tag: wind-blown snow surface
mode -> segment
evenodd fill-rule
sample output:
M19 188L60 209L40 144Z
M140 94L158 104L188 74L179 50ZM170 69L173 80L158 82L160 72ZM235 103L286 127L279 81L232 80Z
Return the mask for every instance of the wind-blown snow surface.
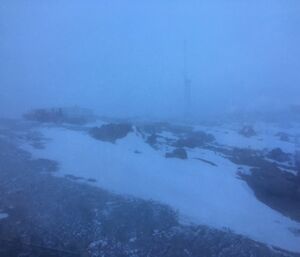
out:
M0 220L8 217L8 214L4 213L1 213L0 211Z
M169 205L178 210L183 222L190 221L194 223L203 224L217 228L229 228L237 233L245 235L255 240L292 251L300 252L300 238L291 232L291 228L300 229L300 224L291 220L258 201L249 187L236 176L237 166L221 156L211 151L200 149L190 151L188 156L204 158L217 164L216 167L192 158L185 160L165 158L163 153L150 147L137 132L131 133L126 137L120 140L115 144L96 140L83 131L75 131L62 128L48 127L40 130L50 140L45 149L36 149L26 146L36 158L46 158L55 160L60 163L60 175L70 174L85 178L92 178L97 180L96 184L101 187L114 192L143 198L156 200ZM134 153L137 149L141 154Z
M299 136L300 127L296 124L290 128L282 127L274 125L274 126L259 123L255 125L256 135L252 137L246 137L238 133L237 133L241 127L240 124L233 124L230 126L219 126L211 127L197 126L197 128L212 133L215 137L217 142L222 145L227 146L231 146L243 148L248 148L256 150L271 149L280 147L284 152L294 154L297 149L300 149L299 143L296 138L296 136L300 137ZM275 135L280 132L284 132L290 136L290 141L282 141Z

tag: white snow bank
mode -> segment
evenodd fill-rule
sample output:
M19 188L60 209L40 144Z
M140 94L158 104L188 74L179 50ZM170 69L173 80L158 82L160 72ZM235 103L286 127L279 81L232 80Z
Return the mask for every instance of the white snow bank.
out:
M284 152L294 154L299 148L297 139L300 133L300 128L297 134L297 129L291 129L280 127L272 127L271 124L257 124L254 128L257 133L257 135L250 137L246 137L238 133L242 126L237 124L230 125L225 125L217 127L195 126L196 130L201 130L205 131L214 135L218 144L226 146L242 148L248 148L256 150L262 150L266 149L270 150L276 148L281 148ZM290 137L290 142L281 141L279 137L275 135L280 132L287 133Z
M55 128L45 128L40 131L48 138L52 139L44 149L34 149L30 146L25 146L32 152L35 157L54 159L61 163L60 175L71 174L82 177L96 179L98 186L117 193L130 195L146 199L152 199L169 205L178 210L183 220L219 228L227 227L240 234L246 235L255 240L292 251L300 251L300 238L294 235L289 228L300 229L300 224L293 221L268 207L256 199L253 193L244 182L236 177L237 167L229 161L210 151L196 150L189 152L190 156L203 158L216 163L217 167L192 159L187 160L171 159L164 158L163 153L154 150L134 133L130 133L127 137L113 144L96 140L84 132ZM133 153L137 149L141 154Z
M4 213L0 213L0 220L3 219L7 218L8 216L8 214Z

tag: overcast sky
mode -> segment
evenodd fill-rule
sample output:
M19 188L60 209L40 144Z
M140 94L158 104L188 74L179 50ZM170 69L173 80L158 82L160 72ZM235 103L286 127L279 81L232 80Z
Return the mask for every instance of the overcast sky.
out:
M80 105L96 109L100 114L123 116L175 116L181 114L183 103L183 43L187 40L188 58L188 68L193 88L192 98L194 115L200 115L204 113L225 112L236 109L277 108L299 101L300 87L300 1L296 0L207 0L203 1L173 0L153 0L149 1L127 0L1 0L0 9L0 116L16 115L34 107Z

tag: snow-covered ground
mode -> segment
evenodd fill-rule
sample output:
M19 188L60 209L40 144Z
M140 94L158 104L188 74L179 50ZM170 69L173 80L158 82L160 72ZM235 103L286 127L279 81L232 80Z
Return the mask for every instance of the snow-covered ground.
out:
M300 239L290 229L300 229L300 224L273 210L256 199L253 192L244 181L238 179L236 173L239 167L217 153L203 149L188 150L189 160L183 160L164 157L164 152L155 150L147 144L138 133L134 132L114 144L96 140L83 131L77 131L56 127L44 127L39 130L50 140L44 149L36 149L27 144L22 147L31 152L35 158L46 158L55 160L60 163L59 175L66 175L70 174L88 179L92 178L96 180L96 185L116 193L134 196L146 199L152 199L169 205L179 211L182 222L189 222L211 226L217 228L229 228L237 233L245 235L255 240L292 251L300 252ZM284 150L294 151L294 144L279 141L280 145L275 144L273 138L269 140L267 135L262 139L258 139L262 135L252 138L245 138L232 131L222 132L214 131L217 141L222 145L263 148L266 144L271 148L280 147ZM193 159L193 157L202 158L218 165L213 166L201 161ZM141 152L138 155L135 151Z
M268 149L281 148L285 152L294 154L296 150L300 150L300 141L298 142L300 135L300 127L296 124L287 128L276 125L270 124L256 124L254 127L257 135L250 137L246 137L238 133L237 133L241 127L241 124L234 124L213 127L197 126L196 129L205 131L214 135L218 143L222 145L227 146L245 148L249 148L255 150L261 150ZM291 137L289 142L281 141L276 134L281 132L284 132Z
M9 215L5 213L1 213L0 211L0 220L3 219L7 218L8 216Z

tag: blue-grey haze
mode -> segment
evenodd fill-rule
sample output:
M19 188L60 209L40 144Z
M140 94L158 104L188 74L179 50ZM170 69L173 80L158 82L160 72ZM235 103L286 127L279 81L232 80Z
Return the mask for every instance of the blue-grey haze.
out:
M299 102L300 84L300 2L296 0L215 0L211 1L179 0L146 1L126 0L1 0L0 7L0 116L16 116L31 108L43 106L64 106L77 104L95 109L99 114L118 116L173 117L181 115L183 106L183 41L187 42L188 71L193 85L192 100L194 116L241 110L279 108Z

